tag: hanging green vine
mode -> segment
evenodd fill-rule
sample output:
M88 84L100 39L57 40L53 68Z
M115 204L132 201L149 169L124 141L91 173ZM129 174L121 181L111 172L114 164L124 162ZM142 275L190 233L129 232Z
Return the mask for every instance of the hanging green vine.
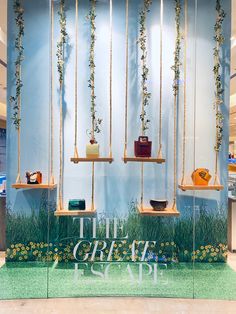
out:
M17 55L15 63L15 87L16 85L15 96L10 96L10 101L13 105L13 113L12 118L14 126L15 124L16 129L19 129L21 120L19 117L20 106L19 101L21 94L23 83L21 77L21 68L22 62L24 58L23 51L24 53L24 48L22 43L24 35L24 10L21 4L21 0L15 0L14 5L15 20L18 31L17 34L15 41L15 50L17 51Z
M174 58L174 64L171 68L174 72L173 90L174 96L177 96L179 89L180 69L181 64L180 60L181 46L181 41L182 37L180 27L181 6L180 0L175 0L175 15L176 35L175 45Z
M60 86L62 86L64 77L64 46L66 42L67 38L66 24L65 7L65 0L60 0L60 8L58 12L59 17L60 29L60 37L58 42L57 43L57 54L56 52L57 60L57 67L59 76L59 80Z
M142 71L142 78L141 82L142 94L142 108L144 108L141 113L140 115L140 119L142 123L142 132L144 135L147 129L148 131L148 126L150 122L150 120L146 118L147 113L146 112L145 107L149 105L149 100L151 97L151 93L148 92L147 83L148 76L149 72L149 70L147 66L147 48L146 46L147 42L146 25L146 21L147 13L150 12L150 5L152 4L152 0L144 0L144 3L143 8L139 14L140 15L139 24L140 24L139 35L138 43L139 43L142 54L141 53Z
M95 99L96 101L95 88L95 53L96 31L96 27L95 23L96 17L96 0L90 0L90 9L88 17L88 19L90 22L90 27L91 31L90 36L90 50L89 59L90 77L88 81L89 85L87 86L90 88L91 92L91 101L90 108L92 123L92 129L89 134L90 134L91 141L96 142L95 135L95 133L100 133L101 131L100 127L102 122L102 119L96 117L96 112L97 114Z
M224 91L222 83L221 76L220 71L221 73L220 54L220 49L222 46L224 42L224 37L222 33L222 26L224 19L226 15L224 11L221 6L221 2L220 0L216 0L216 14L217 12L216 22L214 26L215 35L214 36L215 45L214 50L214 68L213 68L215 83L215 101L214 106L216 110L216 140L215 151L219 151L221 147L223 138L223 115L220 110L218 106L222 104L223 102L223 95Z

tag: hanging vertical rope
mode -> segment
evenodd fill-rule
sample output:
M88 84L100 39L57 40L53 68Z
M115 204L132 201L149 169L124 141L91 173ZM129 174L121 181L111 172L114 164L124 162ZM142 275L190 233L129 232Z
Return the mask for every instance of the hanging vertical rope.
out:
M177 147L176 143L177 139L177 96L175 96L174 101L174 184L173 201L173 208L176 207L176 203L177 187Z
M160 95L159 114L159 143L158 158L162 158L162 87L163 83L162 79L163 75L163 63L162 65L163 59L163 0L161 0L160 3Z
M144 164L145 163L141 162L141 196L140 200L141 206L141 210L143 210L144 193Z
M128 37L129 27L128 23L129 11L129 0L126 0L126 32L125 30L126 36L125 55L125 133L124 154L124 158L127 157L127 153L128 137L128 69L129 71L128 64L129 60L128 53L128 47L129 41Z
M17 170L17 174L16 183L21 183L21 148L21 124L19 124L19 126L17 130L18 149L18 155ZM18 120L21 121L21 95L20 93L17 100L18 102ZM22 64L18 65L19 77L21 81L21 65ZM22 45L22 41L20 38L20 45Z
M109 85L109 105L110 109L109 113L110 115L109 119L110 123L109 130L110 130L109 139L109 157L112 158L112 65L113 61L112 57L113 47L112 35L113 29L113 4L112 0L110 0L110 58L109 56L110 60L109 78L110 76Z
M59 76L60 96L59 100L60 112L60 122L59 147L60 153L59 151L60 156L59 175L59 210L63 210L63 155L63 128L64 130L63 121L63 97L64 73L64 46L66 42L67 35L66 28L65 3L64 0L60 0L60 9L58 13L60 18L60 38L57 44L57 57L58 59L57 64Z
M176 38L175 43L174 62L174 66L173 64L172 69L174 72L174 80L173 84L174 100L174 106L173 110L174 112L173 116L174 120L173 126L174 136L174 151L173 158L174 156L173 165L174 171L173 200L173 204L172 209L176 209L177 184L177 104L179 92L180 67L180 62L181 40L180 23L181 5L180 0L175 0L175 11L176 15L175 18Z
M60 157L59 176L59 207L61 211L63 208L63 112L62 93L62 84L60 84L60 132L59 139L60 153Z
M91 186L92 185L91 200L91 210L95 210L94 198L95 192L95 166L94 168L95 164L96 163L92 162L92 180L91 184L92 182Z
M17 174L16 183L21 183L21 93L23 85L22 78L22 63L24 56L24 48L22 44L23 40L25 26L24 28L24 8L23 8L20 0L15 0L13 6L14 10L17 33L14 44L15 49L16 53L16 59L14 63L15 65L15 95L10 97L10 101L13 106L13 112L12 117L13 123L17 131Z
M224 38L222 30L222 26L224 19L226 15L224 10L222 8L221 4L221 0L216 0L216 22L214 28L215 33L214 38L216 45L214 48L214 68L213 68L215 83L215 104L216 126L216 133L215 137L216 137L215 145L214 150L215 148L215 163L214 184L219 186L218 169L218 162L219 152L221 148L223 139L223 115L219 107L223 102L223 95L224 91L220 72L221 68L220 57L220 49L224 42Z
M20 176L21 170L21 129L20 124L17 130L17 134L18 148L18 153L17 170L17 174L16 183L21 183L21 174ZM19 107L18 114L18 118L20 122L21 118L21 95L19 95L18 98L18 109ZM19 73L19 77L21 78L21 67L20 65L18 69Z
M75 124L74 129L75 127L74 142L74 158L78 158L79 157L78 150L78 145L77 147L78 141L77 135L78 133L78 95L77 91L78 85L78 0L75 0L75 87L74 85L75 91L75 97L74 101L75 105Z
M50 132L51 134L50 139L50 184L54 184L54 140L53 142L54 136L53 137L54 132L54 122L53 118L54 100L54 89L53 91L54 85L54 68L53 57L54 33L54 4L53 0L51 0L50 3L51 20L50 47L50 66L51 64L50 71L50 119L51 128Z
M186 160L186 121L187 101L187 46L188 26L188 0L185 0L184 4L185 6L185 22L184 41L184 105L183 128L183 139L182 150L183 148L182 155L182 174L181 185L184 185L185 183L185 170L186 164L185 166Z
M138 40L142 54L141 57L141 65L142 69L141 80L142 95L142 99L141 116L140 114L141 122L141 135L144 136L147 129L148 129L148 125L150 121L149 119L146 119L146 112L145 107L149 104L149 100L151 96L152 95L148 92L147 83L148 76L149 70L147 66L147 46L146 48L147 41L146 20L147 14L150 10L150 5L152 4L152 0L144 0L143 3L144 3L143 8L140 13L140 19L139 23L140 25L139 36L139 40ZM141 166L141 209L143 209L144 191L144 164L142 161Z
M197 22L198 4L198 0L195 0L195 4L194 29L194 71L194 113L193 132L193 137L195 140L196 136L196 111L197 93ZM194 139L193 152L193 169L196 169L196 142ZM194 202L195 204L195 200L194 198Z

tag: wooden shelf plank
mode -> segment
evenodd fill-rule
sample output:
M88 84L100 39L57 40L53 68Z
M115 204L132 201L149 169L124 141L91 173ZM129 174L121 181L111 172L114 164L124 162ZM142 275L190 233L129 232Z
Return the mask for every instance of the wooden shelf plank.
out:
M178 186L182 191L195 190L214 190L219 191L224 189L224 186L222 185L208 185L204 186L196 185L180 185Z
M121 159L125 162L123 163L132 162L141 162L158 163L164 163L165 161L166 160L162 158L146 157L124 157Z
M76 158L72 157L71 159L70 157L70 161L75 163L84 162L107 162L112 163L114 159L110 157L102 157L94 158L82 157Z
M151 207L144 207L138 206L138 210L140 215L147 216L156 216L156 217L160 216L165 217L176 216L176 217L180 215L180 214L176 208L165 208L165 210L160 211L156 211Z
M54 213L54 215L58 217L61 216L61 217L64 216L94 216L96 213L96 209L77 210L69 210L65 209L61 210L57 209Z
M57 186L57 184L49 184L45 183L39 184L35 184L19 183L14 183L16 184L12 184L12 188L19 189L47 189L51 190L56 188Z

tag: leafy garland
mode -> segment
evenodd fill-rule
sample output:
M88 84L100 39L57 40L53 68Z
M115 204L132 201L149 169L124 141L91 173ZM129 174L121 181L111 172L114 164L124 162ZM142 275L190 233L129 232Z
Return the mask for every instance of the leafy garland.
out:
M15 63L15 86L16 84L15 96L10 96L10 101L13 105L13 110L14 110L12 118L14 124L17 130L19 129L21 120L19 117L20 106L19 105L19 101L23 84L21 77L21 66L22 62L24 59L24 54L23 56L24 48L22 42L24 35L24 10L21 4L20 0L15 0L13 8L14 8L15 18L16 25L18 29L18 32L15 41L15 50L17 51L17 55Z
M60 87L61 87L63 83L64 67L64 44L66 43L67 37L66 25L65 6L65 0L60 0L60 8L58 12L58 14L60 19L59 24L60 22L60 38L58 42L57 43L57 54L56 52L57 60L57 67L59 75L59 79Z
M177 96L179 89L180 69L181 64L180 60L181 46L181 40L182 38L180 28L180 21L181 9L181 5L180 0L175 0L175 13L176 33L175 48L174 57L174 64L171 68L174 72L174 77L173 86L172 84L174 96Z
M221 70L220 57L220 49L224 42L224 37L222 33L222 26L224 19L226 15L224 10L222 9L220 0L216 0L216 9L217 15L216 22L214 26L215 36L214 34L214 38L215 44L213 56L214 54L214 68L213 68L215 83L215 102L214 106L216 109L216 144L214 148L217 153L220 149L222 144L223 136L223 115L217 106L223 103L223 95L224 91L221 79L220 70Z
M90 88L91 92L91 104L90 109L92 121L92 129L89 134L91 139L91 141L96 142L95 136L94 133L100 133L101 131L100 127L102 122L102 119L98 118L96 118L96 106L95 99L96 101L95 88L95 56L95 48L96 34L95 36L96 28L95 22L96 18L96 11L95 13L96 5L97 0L90 0L90 5L91 3L90 10L88 15L88 19L90 22L91 33L90 38L90 50L89 59L90 77L88 81L89 85L87 86Z
M142 64L142 79L141 83L142 91L142 103L144 108L149 105L149 100L151 97L151 93L148 92L147 83L148 76L149 70L147 66L147 49L146 45L147 41L146 26L146 21L147 13L151 11L150 10L149 8L152 3L152 0L144 0L144 4L143 8L139 14L140 16L139 24L140 24L139 36L138 43L140 44L140 48L142 52L141 58ZM146 110L144 109L140 115L140 119L142 122L142 131L144 135L147 129L148 131L148 125L150 122L150 120L146 118Z

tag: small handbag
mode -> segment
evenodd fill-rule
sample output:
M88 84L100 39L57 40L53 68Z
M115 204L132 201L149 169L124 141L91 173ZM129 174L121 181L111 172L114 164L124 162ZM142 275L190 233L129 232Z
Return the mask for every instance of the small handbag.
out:
M37 172L26 172L27 184L41 184L42 182L42 173L39 171L35 171Z
M154 211L161 211L165 210L168 204L168 201L166 200L156 200L152 199L151 201L150 199L150 204L152 207Z
M84 199L71 199L73 200L69 200L69 202L68 209L71 210L85 210L86 208L86 204Z
M152 141L149 141L147 136L139 136L138 141L135 141L134 144L134 155L137 157L151 157Z
M211 176L208 169L202 168L197 168L192 174L192 180L194 185L208 185L209 182L211 178Z

